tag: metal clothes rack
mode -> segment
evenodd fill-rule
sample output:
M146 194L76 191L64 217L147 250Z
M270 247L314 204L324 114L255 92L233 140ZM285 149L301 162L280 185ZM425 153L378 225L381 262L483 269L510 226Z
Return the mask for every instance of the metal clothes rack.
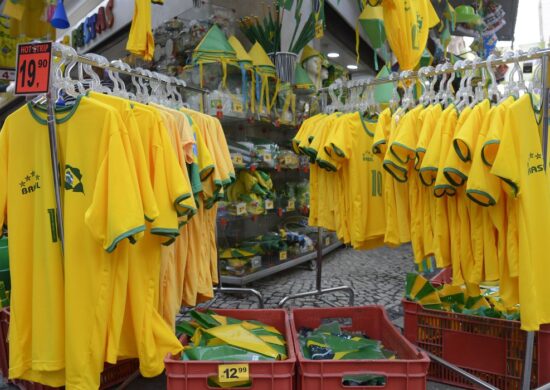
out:
M541 142L544 162L546 168L548 159L548 145L550 90L550 48L535 50L531 50L527 52L519 52L514 55L506 55L502 57L483 61L477 61L466 63L459 67L458 71L475 70L503 64L515 63L537 59L541 60L542 93L543 125L541 137ZM327 87L320 90L321 96L322 111L326 112L327 102L327 93L331 91L363 87L368 87L388 83L398 83L399 81L424 79L450 73L457 72L455 68L448 63L447 66L422 68L418 71L406 71L399 74L395 73L385 78L352 81L349 85L343 86ZM521 390L530 390L535 335L535 331L527 331L526 336L526 345ZM452 364L428 352L430 358L434 360L479 386L491 390L498 390L497 388ZM550 390L550 383L535 389L538 390ZM286 297L280 302L286 301L290 297ZM304 295L313 295L309 292Z

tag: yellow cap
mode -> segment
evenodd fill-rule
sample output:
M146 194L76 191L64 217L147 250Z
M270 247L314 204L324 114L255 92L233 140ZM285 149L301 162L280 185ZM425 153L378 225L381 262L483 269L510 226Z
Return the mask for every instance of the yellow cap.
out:
M244 48L239 40L233 35L228 38L228 41L235 51L236 53L237 61L240 62L247 62L252 63L253 61L252 57L248 54Z
M252 59L253 65L257 67L267 67L275 69L275 66L261 45L257 41L252 47L248 54Z
M302 64L309 59L313 57L321 57L321 53L309 45L306 45L303 50L300 62Z

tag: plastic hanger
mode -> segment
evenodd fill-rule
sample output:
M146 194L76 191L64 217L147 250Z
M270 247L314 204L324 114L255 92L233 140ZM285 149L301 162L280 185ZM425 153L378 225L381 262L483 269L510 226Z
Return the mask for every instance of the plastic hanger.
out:
M419 103L425 106L429 105L431 101L430 96L430 90L431 82L428 81L428 74L433 72L434 68L430 66L421 68L418 72L418 77L421 83L422 87L422 93L419 99Z
M492 62L496 60L497 58L494 54L490 54L486 61L486 66L487 72L488 72L491 79L491 83L489 87L488 88L488 98L490 99L494 98L494 100L499 101L501 97L501 94L498 88L498 85L495 74L492 68Z
M408 110L414 106L415 105L414 90L414 82L409 80L410 84L406 87L404 97L403 95L402 104L402 109L404 110ZM402 81L403 80L410 78L412 74L412 71L403 71L400 76L401 76Z
M84 64L83 67L84 72L89 75L92 79L91 89L98 92L105 93L109 93L110 89L102 85L100 77L93 70L92 66L88 64ZM98 54L88 53L83 56L96 62L100 65L109 65L108 60L104 57Z
M395 72L393 72L389 75L389 79L393 82L393 90L392 95L390 99L390 108L392 112L396 112L400 104L400 96L398 92L398 86L399 74Z
M68 58L68 64L66 65L63 78L65 87L64 89L67 94L75 98L85 93L85 89L81 81L81 73L79 68L78 80L71 79L71 73L74 68L77 64L76 58L77 56L76 50L72 48L67 46Z

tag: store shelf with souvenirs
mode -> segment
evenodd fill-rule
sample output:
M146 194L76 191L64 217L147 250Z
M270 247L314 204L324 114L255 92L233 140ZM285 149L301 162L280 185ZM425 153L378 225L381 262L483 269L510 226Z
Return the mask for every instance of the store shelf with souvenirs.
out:
M237 177L236 182L227 189L225 201L220 202L218 212L218 242L221 276L223 284L243 286L260 279L296 266L307 264L312 271L316 268L318 230L307 225L307 217L309 213L309 184L308 180L309 160L294 153L288 140L294 135L268 122L256 122L250 123L243 121L223 124ZM325 233L322 238L323 253L328 253L341 245L333 233Z

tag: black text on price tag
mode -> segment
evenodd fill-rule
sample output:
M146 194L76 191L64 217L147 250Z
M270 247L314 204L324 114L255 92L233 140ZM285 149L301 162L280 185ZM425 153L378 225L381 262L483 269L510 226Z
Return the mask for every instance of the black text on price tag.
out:
M17 46L16 71L16 82L15 95L34 95L48 92L50 80L50 74L52 55L52 42L40 42L38 43L30 43L20 44Z
M14 68L0 68L0 80L14 81L16 76L16 73Z
M218 366L218 378L220 383L228 383L235 382L248 381L250 373L249 372L249 364L223 364Z

